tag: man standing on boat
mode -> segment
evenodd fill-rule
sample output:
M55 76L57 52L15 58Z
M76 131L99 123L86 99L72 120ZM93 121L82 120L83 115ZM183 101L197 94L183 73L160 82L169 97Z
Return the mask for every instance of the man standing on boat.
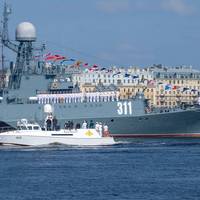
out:
M46 125L47 131L50 131L51 129L51 119L49 117L46 121Z
M52 120L53 126L53 130L57 130L57 119L55 115Z

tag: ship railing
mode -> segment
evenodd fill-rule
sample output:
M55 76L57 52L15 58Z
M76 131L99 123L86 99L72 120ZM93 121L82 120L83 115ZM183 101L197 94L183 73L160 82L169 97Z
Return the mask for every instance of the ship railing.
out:
M90 103L111 102L115 102L120 100L120 98L114 97L105 96L101 97L64 97L54 97L38 98L37 100L35 99L20 99L20 101L7 102L10 104L44 104L52 103L53 104L59 104L76 103Z
M112 102L120 100L118 99L120 98L115 95L91 95L85 94L87 95L73 94L69 94L65 95L61 94L41 94L43 95L38 95L38 103L41 104L54 103L52 104L63 103L72 103L89 102Z
M15 129L16 128L5 126L7 127L0 127L0 133L6 132L9 131L14 131Z
M195 109L194 105L193 107L183 108L185 107L181 107L175 106L177 107L170 107L172 108L167 107L153 108L150 110L152 111L147 113L161 113L174 112L186 110L186 109L189 110Z

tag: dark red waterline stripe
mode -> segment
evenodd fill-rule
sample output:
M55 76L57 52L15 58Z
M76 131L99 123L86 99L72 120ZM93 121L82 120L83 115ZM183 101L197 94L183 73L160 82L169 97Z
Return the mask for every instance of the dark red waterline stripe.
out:
M198 134L111 134L111 136L113 136L115 138L200 138L200 134L196 133Z

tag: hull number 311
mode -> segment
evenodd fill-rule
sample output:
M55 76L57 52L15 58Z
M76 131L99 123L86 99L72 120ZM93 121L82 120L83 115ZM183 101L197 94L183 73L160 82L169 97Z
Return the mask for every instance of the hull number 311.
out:
M123 102L117 102L117 106L118 110L117 108L117 113L120 115L131 115L132 113L132 106L131 102L125 102L127 101Z

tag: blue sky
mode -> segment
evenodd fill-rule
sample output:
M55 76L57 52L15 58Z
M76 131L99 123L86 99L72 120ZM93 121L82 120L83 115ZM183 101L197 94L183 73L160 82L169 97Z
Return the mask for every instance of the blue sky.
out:
M30 21L36 26L37 32L38 42L45 42L47 45L47 52L58 53L66 56L82 60L92 64L98 64L102 66L108 66L112 65L123 66L137 65L143 67L161 63L165 65L192 65L196 68L200 68L200 0L27 0L8 0L12 7L13 14L10 17L9 28L10 38L14 40L15 27L22 21ZM3 0L0 4L1 11L3 8ZM12 58L11 53L8 52L8 58Z

